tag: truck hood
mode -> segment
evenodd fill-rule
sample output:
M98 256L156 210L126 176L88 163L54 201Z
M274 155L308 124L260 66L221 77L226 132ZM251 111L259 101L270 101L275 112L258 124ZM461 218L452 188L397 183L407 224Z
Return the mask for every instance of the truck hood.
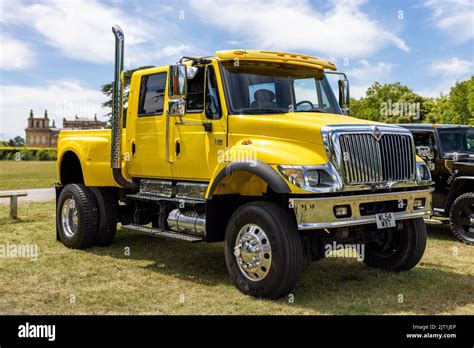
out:
M449 166L449 162L451 162L452 170L457 170L458 174L458 175L462 176L463 175L467 175L471 176L474 175L474 159L466 159L468 160L458 161L460 162L447 161L447 166Z
M229 116L229 132L234 136L256 136L286 139L293 141L318 144L322 146L323 142L321 132L321 127L332 125L376 125L381 123L360 119L349 116L336 114L318 113L312 112L302 113L291 113L267 115L235 115Z

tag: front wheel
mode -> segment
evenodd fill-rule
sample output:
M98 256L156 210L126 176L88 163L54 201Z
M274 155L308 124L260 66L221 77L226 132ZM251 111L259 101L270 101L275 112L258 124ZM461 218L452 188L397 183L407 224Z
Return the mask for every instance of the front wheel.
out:
M367 266L382 269L396 271L406 271L411 269L416 266L421 259L425 250L427 239L427 233L425 224L422 218L407 220L403 221L403 230L393 230L379 231L376 238L372 241L366 244L365 249L365 254L363 260Z
M470 245L474 245L474 193L470 192L471 193L466 193L458 197L454 202L451 208L450 213L450 224L451 230L454 235L458 240L462 242Z
M270 202L252 202L242 206L235 211L228 224L225 237L225 257L228 270L233 281L240 291L246 294L258 297L271 298L278 298L286 295L294 288L301 272L303 255L301 240L295 225L282 207Z

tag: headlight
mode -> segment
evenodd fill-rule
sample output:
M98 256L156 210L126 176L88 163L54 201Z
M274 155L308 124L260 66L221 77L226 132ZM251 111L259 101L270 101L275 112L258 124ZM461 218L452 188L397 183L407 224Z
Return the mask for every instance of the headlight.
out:
M306 173L306 181L309 186L315 187L319 185L320 180L320 176L318 170L308 170L304 173Z
M420 182L430 182L431 184L431 180L432 180L430 171L427 165L423 162L417 162L416 165L417 181Z
M281 169L282 172L289 182L299 187L303 187L305 184L305 178L303 173L303 169L298 167L286 167Z
M321 192L321 189L329 189L335 186L335 179L324 166L293 166L279 165L278 169L283 176L290 182L296 186L312 192Z

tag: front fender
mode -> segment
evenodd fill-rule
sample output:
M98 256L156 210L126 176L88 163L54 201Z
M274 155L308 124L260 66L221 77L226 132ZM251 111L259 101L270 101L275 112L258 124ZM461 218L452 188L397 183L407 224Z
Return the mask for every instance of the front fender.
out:
M289 193L290 190L284 179L269 165L261 161L257 160L252 162L231 162L221 168L214 177L211 184L209 186L206 196L207 199L211 199L217 187L223 180L225 178L236 172L244 172L253 174L264 181L275 193Z
M278 164L291 165L318 165L327 163L327 157L324 147L315 144L293 143L278 140L254 139L236 145L219 155L218 165L213 174L206 196L210 200L215 192L226 193L252 194L259 195L264 185L268 185L275 193L307 193L286 181L276 168ZM232 173L239 173L232 177ZM226 183L230 184L224 189ZM253 182L254 186L250 187Z
M444 209L446 213L449 213L450 208L456 198L462 194L468 192L474 191L474 177L468 176L461 176L454 179L451 185L446 201Z

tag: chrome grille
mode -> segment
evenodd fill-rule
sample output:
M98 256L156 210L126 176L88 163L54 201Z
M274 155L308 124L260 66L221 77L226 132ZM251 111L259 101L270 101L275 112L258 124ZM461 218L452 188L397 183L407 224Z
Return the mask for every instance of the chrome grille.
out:
M355 134L340 134L339 140L342 160L346 183L351 184L373 184L387 182L394 182L414 180L415 170L414 162L415 163L413 143L410 135L404 134L383 134L378 142L371 133L359 133Z

